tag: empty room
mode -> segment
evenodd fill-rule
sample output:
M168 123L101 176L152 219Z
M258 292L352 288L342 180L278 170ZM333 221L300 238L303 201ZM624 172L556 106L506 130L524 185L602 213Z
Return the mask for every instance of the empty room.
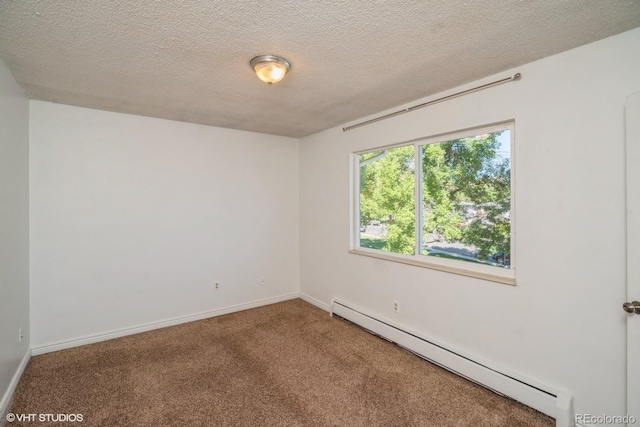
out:
M640 425L640 58L640 1L628 0L285 2L271 1L4 1L0 1L0 426L24 426L545 426Z

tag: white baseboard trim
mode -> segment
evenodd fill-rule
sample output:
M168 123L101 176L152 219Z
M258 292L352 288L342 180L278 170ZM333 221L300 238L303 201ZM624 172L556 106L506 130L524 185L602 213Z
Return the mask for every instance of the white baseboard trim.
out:
M300 299L301 299L325 311L330 312L330 305L322 302L300 291L299 295Z
M144 324L136 326L83 337L40 346L32 347L31 354L35 356L47 353L71 348L113 339L176 325L218 316L276 303L301 297L298 292L291 293L264 299L199 313Z
M4 425L6 413L10 406L13 400L14 393L20 380L32 355L31 350L28 350L21 361L5 393L0 402L0 426Z

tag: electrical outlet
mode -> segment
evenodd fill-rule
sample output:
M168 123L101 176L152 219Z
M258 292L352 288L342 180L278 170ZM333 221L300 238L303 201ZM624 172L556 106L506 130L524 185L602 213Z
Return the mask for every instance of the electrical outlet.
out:
M22 328L19 328L18 341L20 343L22 343L22 341L24 338L23 332Z
M218 291L220 289L220 285L219 282L215 282L214 285L214 291Z
M393 301L393 308L394 312L400 313L400 305L398 301Z

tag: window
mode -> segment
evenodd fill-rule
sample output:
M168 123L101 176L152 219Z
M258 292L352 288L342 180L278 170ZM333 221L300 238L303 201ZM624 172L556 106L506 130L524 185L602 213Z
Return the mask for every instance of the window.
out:
M512 206L513 202L511 174L514 131L513 122L420 140L409 144L386 147L373 151L354 153L354 227L352 252L511 284L515 284L513 252Z

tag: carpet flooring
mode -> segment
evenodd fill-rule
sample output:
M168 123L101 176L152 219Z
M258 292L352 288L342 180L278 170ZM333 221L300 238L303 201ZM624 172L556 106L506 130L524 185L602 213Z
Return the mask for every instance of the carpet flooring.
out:
M380 339L301 300L297 299L222 316L33 357L30 361L18 386L10 412L17 414L82 414L82 422L13 422L6 425L107 426L430 426L438 427L455 426L554 426L554 420L532 409L487 390Z

